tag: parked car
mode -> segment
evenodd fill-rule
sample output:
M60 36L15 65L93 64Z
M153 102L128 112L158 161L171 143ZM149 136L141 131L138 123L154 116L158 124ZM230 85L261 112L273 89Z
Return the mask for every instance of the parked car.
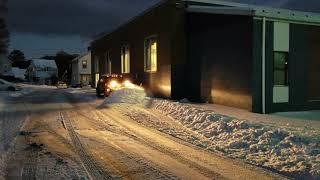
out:
M64 89L68 88L67 84L65 82L61 81L59 81L56 86L58 86L56 87L60 89Z
M108 97L112 92L120 89L121 88L130 86L131 84L130 78L126 77L125 77L122 75L113 74L111 75L102 75L99 80L97 84L96 93L97 97Z
M15 91L23 89L20 87L22 86L19 86L14 83L9 82L2 79L0 79L0 90L4 90Z

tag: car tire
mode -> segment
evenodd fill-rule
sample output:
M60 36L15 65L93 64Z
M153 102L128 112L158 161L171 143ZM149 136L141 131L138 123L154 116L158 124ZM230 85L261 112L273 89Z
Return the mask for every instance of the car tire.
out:
M16 88L11 86L12 87L8 87L8 90L11 91L16 91Z

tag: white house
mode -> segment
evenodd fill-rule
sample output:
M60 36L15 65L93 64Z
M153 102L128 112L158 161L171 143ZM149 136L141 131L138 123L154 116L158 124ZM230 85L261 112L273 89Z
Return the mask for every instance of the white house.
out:
M21 69L16 67L12 67L11 71L14 77L21 80L25 80L26 70L27 69Z
M90 85L91 83L91 53L90 51L72 60L72 78L71 82L72 86L83 86Z
M36 59L32 59L30 65L27 69L28 80L32 82L33 82L41 84L46 84L51 85L52 83L52 78L57 77L58 75L58 69L55 61L54 60Z

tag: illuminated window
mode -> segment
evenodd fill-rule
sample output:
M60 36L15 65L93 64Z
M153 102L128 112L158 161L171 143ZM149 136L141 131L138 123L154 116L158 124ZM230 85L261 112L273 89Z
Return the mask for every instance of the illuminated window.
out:
M85 69L87 68L87 60L82 60L82 68Z
M156 72L157 70L157 41L155 37L150 38L146 39L145 44L145 71L150 72Z
M274 85L286 86L289 85L288 76L288 53L286 52L274 52L274 72L273 70L274 77L274 81L273 79Z
M121 49L121 72L124 73L130 73L130 53L129 46L123 46Z

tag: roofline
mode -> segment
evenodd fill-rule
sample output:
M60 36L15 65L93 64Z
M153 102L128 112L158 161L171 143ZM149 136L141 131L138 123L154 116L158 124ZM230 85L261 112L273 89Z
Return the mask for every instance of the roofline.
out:
M265 6L261 6L246 4L230 2L223 1L217 0L182 0L185 2L195 2L202 3L210 5L210 4L215 5L222 5L216 7L212 6L202 5L190 5L187 7L187 11L192 12L197 12L221 14L247 15L258 17L264 17L274 19L284 20L305 23L309 23L320 24L320 14L318 13L309 12L292 10L280 8L274 8ZM227 7L220 7L225 6Z
M257 17L265 17L273 19L287 20L291 21L311 23L320 24L320 14L318 13L309 12L292 10L281 8L274 8L266 6L260 6L249 4L233 2L220 0L181 0L181 2L187 2L185 3L191 2L208 4L216 5L227 6L231 8L233 7L234 12L229 12L230 14L239 15L247 15ZM161 1L143 11L137 15L132 17L127 21L107 32L104 32L94 37L90 44L92 45L94 42L115 32L121 28L127 25L156 8L171 0L161 0ZM200 12L199 7L207 8L207 13L211 6L202 6L200 5L196 7L192 5L185 9L190 12L193 7L193 12ZM216 9L216 14L227 14L224 12L221 10L233 10L231 9ZM211 12L215 12L212 9Z
M253 10L249 8L230 7L220 7L200 6L193 5L186 8L186 11L192 13L205 13L218 14L235 15L253 16L254 16L254 10Z
M72 62L78 60L83 57L91 53L91 51L89 51L87 52L82 54L72 60Z
M36 58L32 58L31 61L35 60L39 60L50 61L54 61L56 60L50 59L46 59Z
M207 4L213 4L225 6L237 7L250 8L252 6L256 6L254 5L242 3L233 2L220 0L183 0L181 1L188 2L204 3Z
M139 13L135 16L134 16L128 20L118 26L107 32L103 32L99 35L98 35L95 37L94 38L90 44L91 44L99 39L104 37L116 31L122 27L127 26L125 25L129 24L137 19L142 16L150 12L154 9L169 1L170 0L160 0L159 2L154 5L153 5L145 10Z

